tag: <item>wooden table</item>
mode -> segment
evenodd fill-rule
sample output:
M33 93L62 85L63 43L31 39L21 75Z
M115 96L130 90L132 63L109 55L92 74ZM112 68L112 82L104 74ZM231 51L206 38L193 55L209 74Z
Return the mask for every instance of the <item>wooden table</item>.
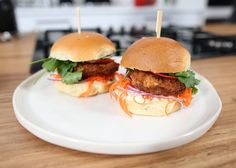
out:
M200 138L191 143L171 150L149 154L130 156L118 156L100 155L76 151L56 146L41 140L31 134L18 123L15 118L12 106L12 95L14 90L19 83L29 76L29 67L34 47L36 36L33 34L27 34L18 39L12 41L12 42L0 44L0 167L6 168L9 167L51 167L64 168L81 167L85 168L96 167L104 168L109 167L158 167L205 167L236 167L236 56L231 56L199 60L192 61L192 67L201 74L208 78L218 91L223 103L223 107L222 112L219 118L210 130Z

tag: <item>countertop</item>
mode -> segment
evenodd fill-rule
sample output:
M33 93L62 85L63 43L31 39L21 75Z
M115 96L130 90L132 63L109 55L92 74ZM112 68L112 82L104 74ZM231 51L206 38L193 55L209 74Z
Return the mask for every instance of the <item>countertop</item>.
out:
M236 55L219 57L215 58L196 60L192 61L192 67L199 73L206 77L215 87L221 98L223 104L223 108L221 114L216 122L210 130L200 138L193 142L177 148L165 151L148 154L129 156L121 156L101 155L82 152L72 150L50 144L36 137L23 128L17 121L15 117L12 105L12 95L15 88L25 79L29 76L29 64L31 60L36 38L36 34L25 34L10 42L6 43L0 43L0 167L6 168L9 167L55 167L59 168L70 167L81 167L85 168L96 167L158 167L215 167L236 167L236 75ZM204 29L207 30L222 33L234 30L236 35L235 25L210 25Z

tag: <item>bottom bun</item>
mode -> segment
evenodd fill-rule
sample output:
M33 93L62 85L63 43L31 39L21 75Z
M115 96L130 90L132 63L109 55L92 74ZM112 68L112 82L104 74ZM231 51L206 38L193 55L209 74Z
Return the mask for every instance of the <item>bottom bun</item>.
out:
M173 99L166 98L162 97L159 98L155 97L151 99L149 98L145 98L141 95L134 94L130 93L128 93L124 101L125 101L126 105L127 112L128 114L130 113L138 115L160 116L165 116L169 114L177 111L181 109L182 105L181 103ZM123 94L122 93L122 91L118 89L115 91L117 95ZM117 96L117 99L119 99L119 96Z
M168 99L158 98L159 99L154 99L148 102L146 102L143 104L136 103L135 101L127 101L127 106L130 112L137 115L147 115L158 116L162 116L170 114L170 113L178 111L181 107L181 105L179 102L175 101L169 101Z
M66 84L60 81L55 81L54 86L60 91L69 95L76 97L84 97L93 96L102 93L108 92L110 85L114 82L112 81L106 81L108 82L100 81L92 81L94 82L87 81L83 81L77 84Z

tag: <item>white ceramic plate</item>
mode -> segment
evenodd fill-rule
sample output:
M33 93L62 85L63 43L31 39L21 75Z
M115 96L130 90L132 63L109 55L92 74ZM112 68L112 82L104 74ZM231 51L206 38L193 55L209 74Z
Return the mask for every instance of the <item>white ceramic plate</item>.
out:
M121 109L116 101L110 98L109 94L105 94L93 97L85 98L76 98L68 96L57 91L53 86L52 82L47 80L47 76L45 73L35 84L35 82L45 71L41 71L27 79L16 88L13 97L13 104L15 113L18 120L28 131L40 138L48 142L65 147L82 151L106 154L137 154L153 152L173 148L190 142L198 138L206 132L213 124L219 116L222 106L221 100L214 88L204 77L197 75L201 82L199 86L200 91L193 99L191 106L183 109L166 117L136 116L129 118Z

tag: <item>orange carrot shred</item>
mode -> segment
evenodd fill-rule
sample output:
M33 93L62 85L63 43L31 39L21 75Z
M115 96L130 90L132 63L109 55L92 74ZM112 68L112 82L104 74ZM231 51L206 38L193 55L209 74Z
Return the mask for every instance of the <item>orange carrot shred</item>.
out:
M191 102L192 98L192 88L186 88L184 92L185 93L183 93L179 95L178 96L179 99L182 99L185 106L189 106Z
M123 91L119 97L119 103L122 108L127 115L131 117L132 117L132 113L128 110L127 103L126 104L127 91Z
M145 95L142 97L146 100L152 101L151 100L154 98L152 96Z
M83 93L82 92L81 97L86 97L90 95L93 91L93 84L96 80L97 81L101 82L106 83L110 80L113 80L114 78L114 74L110 75L104 76L93 76L86 79L87 83L88 81L88 86L87 90Z
M126 99L128 95L128 89L127 91L128 87L126 86L130 85L130 81L128 79L122 78L123 79L116 82L111 86L109 90L111 97L114 96L117 100L119 103L121 107L128 116L132 117L132 113L128 110ZM120 93L115 93L116 88L117 89L120 89L121 93L119 94Z
M86 91L79 96L84 97L86 97L90 95L93 90L93 84L92 86L93 82L89 81L88 83L88 87Z
M55 79L61 80L61 75L59 74L51 74L49 75Z

